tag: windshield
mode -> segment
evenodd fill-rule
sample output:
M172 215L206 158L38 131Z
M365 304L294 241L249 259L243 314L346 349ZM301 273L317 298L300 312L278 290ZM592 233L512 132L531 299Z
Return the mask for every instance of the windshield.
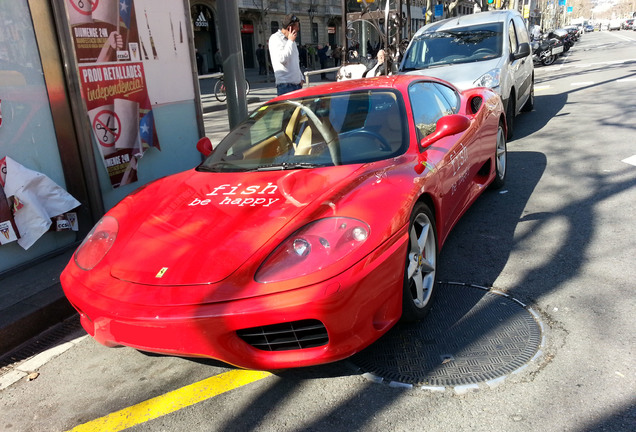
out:
M225 137L210 156L199 166L197 170L219 172L287 169L297 169L370 162L390 158L405 152L407 145L404 106L399 94L386 90L378 90L318 96L309 98L286 100L262 106L251 114L249 118L234 129Z
M444 31L426 32L416 37L405 55L405 60L402 66L402 71L414 70L450 64L476 62L501 57L503 46L503 23L488 23L478 25L456 28Z

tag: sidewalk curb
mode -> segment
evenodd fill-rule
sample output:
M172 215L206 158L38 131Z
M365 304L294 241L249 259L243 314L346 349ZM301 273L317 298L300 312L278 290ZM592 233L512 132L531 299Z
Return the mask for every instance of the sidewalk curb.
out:
M5 318L12 319L10 323L4 326L0 326L0 358L24 342L36 336L45 330L73 315L75 311L64 295L59 282L37 293L29 299L36 307L31 306L23 302L15 306L3 311Z

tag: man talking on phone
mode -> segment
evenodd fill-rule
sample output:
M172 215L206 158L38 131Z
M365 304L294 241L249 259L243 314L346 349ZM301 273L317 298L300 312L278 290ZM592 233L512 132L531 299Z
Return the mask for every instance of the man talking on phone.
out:
M272 66L274 71L277 90L277 94L280 95L302 88L303 80L303 75L300 69L298 49L295 42L300 28L299 18L292 14L284 16L282 23L283 27L269 37L269 50Z

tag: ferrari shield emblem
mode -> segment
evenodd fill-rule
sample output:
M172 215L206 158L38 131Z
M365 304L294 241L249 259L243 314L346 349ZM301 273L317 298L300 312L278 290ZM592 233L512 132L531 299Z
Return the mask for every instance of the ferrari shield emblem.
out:
M155 277L158 278L162 278L168 269L168 267L164 267L159 270Z

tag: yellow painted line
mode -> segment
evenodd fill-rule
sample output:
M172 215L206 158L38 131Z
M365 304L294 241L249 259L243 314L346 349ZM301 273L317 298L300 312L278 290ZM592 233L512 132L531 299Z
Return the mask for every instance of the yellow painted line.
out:
M160 417L219 395L226 392L270 376L269 372L245 370L232 370L223 374L217 375L181 388L91 421L77 426L67 432L116 432Z

